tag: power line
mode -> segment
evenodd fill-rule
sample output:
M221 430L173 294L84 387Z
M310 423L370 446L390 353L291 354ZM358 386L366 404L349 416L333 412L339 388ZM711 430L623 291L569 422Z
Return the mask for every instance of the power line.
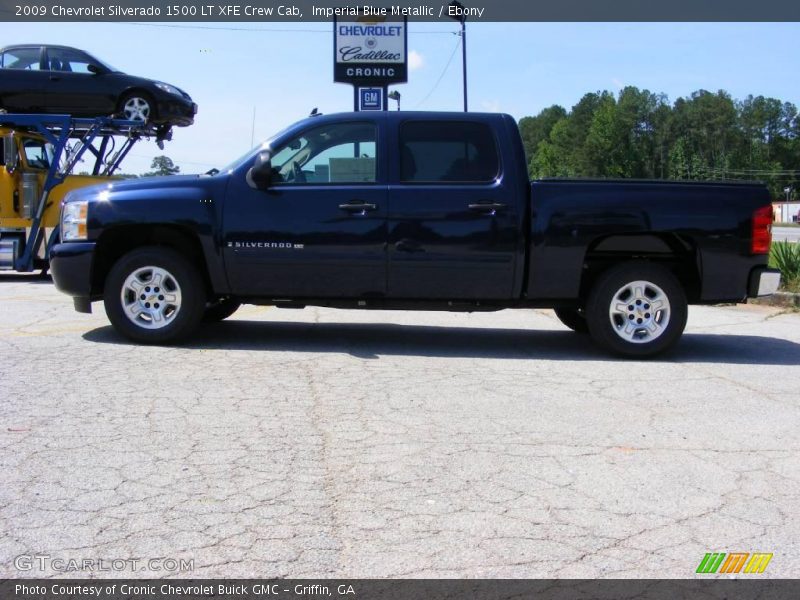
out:
M277 28L268 27L264 28L234 27L219 27L199 25L186 25L155 23L127 22L110 22L114 25L165 28L195 30L229 31L261 33L265 32L280 33L305 33L332 34L332 29L299 29ZM432 31L409 31L409 35L442 34L452 35L453 31L438 30Z
M428 100L438 87L448 70L458 49L460 48L461 40L460 36L442 72L434 85L427 95L414 107L418 108Z
M262 33L267 32L294 33L331 33L331 30L313 29L294 29L272 28L223 27L218 27L198 25L186 25L166 24L148 23L126 22L113 22L114 25L132 26L162 28L202 30L229 31Z
M214 165L210 163L205 163L195 162L189 161L179 160L175 161L181 164L190 165L208 168L209 167L213 167ZM155 156L146 156L142 154L134 153L130 153L129 156L149 160L155 158ZM161 154L162 157L165 154Z

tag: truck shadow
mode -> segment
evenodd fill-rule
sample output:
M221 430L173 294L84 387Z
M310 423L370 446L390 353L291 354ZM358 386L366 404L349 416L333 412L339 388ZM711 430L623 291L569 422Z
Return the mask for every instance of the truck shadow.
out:
M49 274L43 275L39 272L35 272L33 273L4 273L0 274L0 284L7 282L22 282L34 284L45 284L52 285L52 279Z
M616 360L595 347L588 336L565 331L471 328L363 323L355 324L240 321L228 321L204 327L179 347L197 349L316 353L346 353L362 359L376 359L383 355L438 357L531 359L574 361ZM674 351L656 360L679 363L688 362L769 365L800 365L800 344L780 339L756 336L687 333ZM131 343L107 326L87 332L83 337L90 342L127 345Z

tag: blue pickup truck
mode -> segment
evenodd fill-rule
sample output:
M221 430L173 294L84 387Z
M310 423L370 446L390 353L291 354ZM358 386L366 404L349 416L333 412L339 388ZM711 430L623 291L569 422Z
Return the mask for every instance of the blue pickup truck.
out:
M77 311L89 312L93 301L103 300L109 320L121 334L139 343L172 343L190 334L201 322L225 319L243 303L298 308L310 305L350 309L478 311L551 307L568 328L589 334L601 346L622 356L649 357L673 347L686 327L687 305L734 302L775 292L780 275L767 267L772 221L771 199L764 185L606 180L529 180L519 129L511 116L500 114L392 112L316 116L296 123L216 174L142 179L77 190L63 200L60 244L52 247L51 268L58 289L73 296Z

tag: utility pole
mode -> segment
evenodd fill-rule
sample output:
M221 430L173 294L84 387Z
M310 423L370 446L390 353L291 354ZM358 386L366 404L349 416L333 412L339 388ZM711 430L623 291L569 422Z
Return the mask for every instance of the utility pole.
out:
M463 5L457 0L453 0L449 5L457 10L458 15L450 17L461 23L461 27L462 63L463 91L463 98L464 112L468 112L467 69L466 29L466 12Z
M250 145L251 149L254 146L255 134L256 108L254 105L253 110L251 129L251 141Z

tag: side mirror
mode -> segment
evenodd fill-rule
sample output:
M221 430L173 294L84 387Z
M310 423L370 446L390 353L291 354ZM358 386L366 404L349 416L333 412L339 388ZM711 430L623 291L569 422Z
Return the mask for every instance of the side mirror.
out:
M3 162L7 171L12 174L17 168L19 159L17 149L16 141L13 134L8 134L3 137Z
M101 74L105 72L105 70L99 66L95 64L90 64L87 66L87 70L91 73L95 75L97 75Z
M246 178L248 185L254 189L265 190L269 188L272 176L272 169L270 153L265 151L258 154L253 165L247 173Z

